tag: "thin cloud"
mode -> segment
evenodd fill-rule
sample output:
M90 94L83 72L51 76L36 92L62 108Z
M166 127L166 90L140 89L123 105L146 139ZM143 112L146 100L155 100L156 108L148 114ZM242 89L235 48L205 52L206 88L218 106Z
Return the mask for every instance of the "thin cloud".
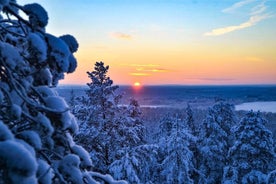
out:
M119 65L121 65L121 66L136 67L143 67L141 68L146 67L158 67L161 65L153 64L130 64L124 63Z
M114 32L109 35L113 38L124 40L132 40L133 38L133 36L132 35L120 32Z
M151 72L169 72L171 70L160 68L156 68L151 70L153 71Z
M157 68L153 66L160 66L158 65L132 65L135 69L136 71L143 72L149 72L153 73L162 72L169 72L170 70L162 68Z
M152 74L147 73L143 73L133 72L132 73L128 73L132 76L150 76Z
M267 7L265 5L265 1L263 1L263 2L257 5L251 9L251 11L250 15L253 15L251 16L256 15L257 15L262 13L266 11Z
M250 14L249 12L250 17L249 17L248 21L242 23L238 25L229 26L220 28L214 29L212 31L204 33L204 36L217 36L222 35L235 31L251 27L255 25L263 20L273 17L269 14L264 12L267 8L265 5L265 1L263 1L251 9ZM243 6L251 2L253 2L253 0L246 0L242 1L239 1L241 2L235 4L229 8L223 10L223 12L228 12Z
M158 68L145 69L141 68L137 68L136 70L147 72L154 72L152 73L161 72L169 72L169 70L168 69Z
M199 78L199 80L210 81L232 81L236 79L232 78Z
M235 31L250 27L255 25L259 22L263 20L267 19L271 17L269 14L265 14L263 15L259 15L251 16L249 20L239 25L234 26L230 26L221 28L215 29L210 32L205 33L204 36L217 36L221 35Z
M223 13L229 13L235 11L235 10L240 8L246 5L256 1L257 0L245 0L238 2L227 8L222 10Z
M161 68L160 65L154 64L121 64L121 66L126 66L131 68L132 72L128 74L130 74L132 76L149 76L153 75L157 73L166 72L170 72L170 70L169 69Z

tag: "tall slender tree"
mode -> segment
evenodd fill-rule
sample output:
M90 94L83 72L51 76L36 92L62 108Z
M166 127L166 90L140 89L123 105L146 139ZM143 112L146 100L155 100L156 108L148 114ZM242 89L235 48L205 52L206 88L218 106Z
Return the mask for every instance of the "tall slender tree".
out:
M125 148L129 148L142 144L144 137L144 126L140 118L140 109L137 101L131 100L130 104L127 108L118 105L122 96L118 91L118 86L112 84L113 82L108 75L109 66L105 66L103 62L96 62L93 72L87 72L88 76L91 80L91 82L87 84L89 88L86 92L86 96L79 98L79 105L76 106L74 112L80 121L80 128L79 141L89 151L94 164L99 171L107 173L110 164L122 156L121 151L125 152Z

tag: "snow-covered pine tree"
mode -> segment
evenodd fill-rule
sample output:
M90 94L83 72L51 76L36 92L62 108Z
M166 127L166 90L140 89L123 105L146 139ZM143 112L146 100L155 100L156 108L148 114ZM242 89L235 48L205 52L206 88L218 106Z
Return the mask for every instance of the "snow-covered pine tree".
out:
M190 133L197 139L194 141L190 142L189 148L193 153L193 164L195 168L196 168L200 167L197 165L199 164L200 152L197 144L198 144L199 127L196 127L200 125L197 124L196 126L193 113L193 112L191 108L190 104L188 104L185 110L186 112L186 117L185 122L186 122L189 133ZM200 173L199 173L197 169L195 169L191 171L191 179L193 179L195 183L198 183Z
M193 115L193 112L191 108L190 104L188 104L185 110L186 112L186 122L188 129L192 135L197 136L198 136L198 127L196 127Z
M191 172L195 170L192 159L193 159L193 154L189 147L190 143L195 141L195 137L191 134L189 132L186 127L184 120L178 117L178 114L173 116L169 116L165 118L163 122L161 122L160 126L165 128L168 131L159 134L159 140L160 154L159 152L160 159L160 175L156 177L156 182L161 183L178 183L176 184L185 183L194 183L190 176Z
M120 86L114 85L113 86L113 82L107 74L108 74L109 66L104 66L104 62L96 62L95 64L94 71L90 72L87 72L88 76L91 80L91 82L87 84L89 88L86 92L88 102L86 103L91 104L92 104L95 109L95 111L99 113L96 117L104 120L113 118L118 108L118 103L121 99L121 95L117 93L116 92L119 87Z
M124 143L126 147L134 147L138 145L138 146L145 143L145 127L143 123L143 121L141 117L142 113L138 101L132 98L131 97L129 104L126 108L122 107L120 109L120 114L118 120L118 122L122 125L124 125L120 127L122 128L120 132L122 132L121 135L126 140L119 141Z
M80 128L79 141L89 151L94 164L99 171L107 173L109 165L116 160L121 158L126 148L131 148L142 144L144 139L144 131L145 129L140 117L141 112L138 102L134 100L131 100L130 104L127 108L118 105L122 96L117 92L118 86L114 86L112 81L108 75L109 66L105 66L103 62L96 62L95 65L94 71L90 72L87 72L90 79L91 79L91 83L87 83L89 88L86 92L86 96L80 98L78 107L74 112L80 121Z
M175 115L167 114L160 120L158 128L159 131L154 135L155 142L159 144L160 146L161 152L163 152L162 148L163 149L166 149L166 147L168 144L168 137L172 134L173 128L173 123L175 118L172 116L177 116Z
M234 131L235 140L234 144L230 149L228 155L230 162L229 166L226 167L223 180L224 183L230 182L253 183L265 183L266 175L271 171L275 170L275 165L273 161L275 157L272 134L265 126L266 120L262 118L259 112L255 113L256 112L250 111L240 122L235 128Z
M115 150L111 150L111 145L109 145L114 143L114 140L111 140L111 134L113 134L114 123L119 110L118 102L121 97L122 96L116 93L118 86L113 84L113 82L108 75L109 66L105 66L103 62L96 62L94 68L93 72L87 72L88 76L91 79L91 83L87 83L88 87L86 91L86 95L78 98L78 104L73 111L75 115L78 119L80 123L80 132L78 136L78 140L90 153L91 157L96 169L99 171L106 172L109 165L112 163L111 158Z
M219 183L223 175L223 169L227 161L227 153L231 144L232 139L231 133L231 129L235 122L235 117L233 111L233 106L227 103L223 102L218 102L211 108L209 108L208 114L206 118L203 123L203 128L200 136L199 137L199 142L200 140L199 147L200 152L199 167L200 172L206 177L201 177L200 182L203 183Z
M109 170L112 175L117 179L124 179L132 183L150 183L153 179L153 170L156 165L157 145L151 144L146 144L146 141L144 139L145 128L141 119L141 111L138 103L135 99L131 99L128 107L121 109L120 125L118 130L119 134L117 133L120 137L116 138L115 144L117 144L116 148L121 155L109 166ZM122 145L119 148L118 145Z
M124 154L120 159L116 160L110 165L109 170L112 175L116 179L123 179L128 181L131 183L139 184L154 183L153 170L157 168L155 168L157 164L156 159L157 154L158 146L153 144L147 144L143 145L137 146L136 147L129 149L125 148Z
M57 94L54 88L63 77L65 73L70 73L74 71L77 64L73 54L78 48L78 44L75 38L70 35L66 35L59 37L46 33L45 28L48 22L48 17L47 13L43 7L36 3L29 4L22 6L17 4L15 0L5 0L0 2L0 9L1 13L0 18L0 183L28 184L39 183L45 184L52 183L97 183L95 178L112 183L114 180L109 176L89 171L92 165L89 155L83 148L74 142L73 137L79 129L74 116L69 112L69 108L64 99ZM19 12L26 15L29 19L25 20Z

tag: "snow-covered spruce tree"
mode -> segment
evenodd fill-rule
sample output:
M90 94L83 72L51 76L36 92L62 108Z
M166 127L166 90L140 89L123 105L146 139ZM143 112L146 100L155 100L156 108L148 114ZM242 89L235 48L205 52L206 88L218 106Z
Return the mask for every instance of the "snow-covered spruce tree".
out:
M80 127L79 142L89 151L94 164L99 171L107 173L109 165L114 161L118 159L122 156L121 150L123 150L127 147L133 147L137 145L140 145L143 140L144 127L139 118L139 107L137 101L131 101L129 108L120 107L119 102L122 96L117 92L118 86L112 84L114 83L107 74L108 72L109 66L104 66L104 62L96 62L95 65L94 71L90 72L87 72L90 79L91 79L91 83L87 83L89 88L86 92L86 96L80 97L79 104L74 112L80 121Z
M193 115L193 112L191 108L190 104L188 104L185 110L186 112L186 121L185 119L187 126L187 127L191 134L195 136L198 136L198 127L196 127Z
M110 166L109 169L110 172L115 179L124 179L130 182L131 183L142 184L150 183L154 183L153 176L153 169L156 165L156 158L158 146L157 145L149 144L150 145L144 144L146 145L137 146L131 149L125 149L124 155L119 159L114 161Z
M87 84L89 88L86 91L86 95L84 96L78 97L78 104L73 111L75 115L78 119L80 123L80 132L78 136L78 140L92 155L91 157L97 170L107 172L107 166L111 163L110 158L111 153L109 149L111 141L109 136L110 132L111 125L115 118L115 114L119 111L118 103L121 96L116 94L116 90L118 89L118 86L114 85L112 80L107 75L109 66L104 66L104 62L96 62L93 72L87 72L88 76L91 80L91 82Z
M118 132L119 137L116 138L120 141L115 141L116 144L124 144L119 147L117 146L117 148L119 155L117 153L117 158L109 167L109 172L113 175L115 179L124 179L132 183L148 183L153 182L153 177L152 171L155 165L156 165L157 145L153 144L147 144L144 140L144 133L145 129L140 116L141 112L139 105L137 101L131 98L128 108L121 108L121 117Z
M234 144L230 149L228 155L230 160L230 164L224 169L224 174L223 183L265 183L266 175L271 171L275 170L276 167L273 161L275 158L275 153L274 151L272 134L265 126L266 120L261 117L259 112L255 113L256 112L250 111L240 122L235 128L234 131L235 140Z
M59 97L53 87L57 85L59 80L63 78L64 73L70 73L75 70L77 62L73 55L78 48L78 44L74 37L70 35L66 35L58 37L45 32L45 28L48 22L48 16L43 7L35 3L22 6L17 4L15 0L2 0L0 3L0 9L1 13L0 18L0 183L29 184L40 183L44 184L53 183L97 183L95 178L106 181L112 182L113 179L98 173L88 171L92 164L88 153L80 146L75 143L72 137L78 130L78 126L74 117L69 111L69 108L63 98ZM28 20L23 19L19 13L20 11L28 16Z
M129 147L130 148L134 148L132 147L138 146L145 143L144 136L145 132L145 128L143 124L143 122L141 118L141 110L138 101L134 99L130 99L130 104L126 107L121 106L117 115L116 113L116 117L114 123L116 125L113 131L114 135L113 134L114 142L114 148L117 147L117 149Z
M189 147L192 152L194 156L193 157L193 164L195 168L196 168L200 167L197 165L199 164L200 152L198 146L197 147L198 141L199 129L198 125L194 124L197 122L195 122L193 112L190 105L188 104L185 110L186 111L186 115L185 122L186 122L189 133L193 135L196 138L195 141L190 142L190 143ZM198 183L200 173L199 173L197 169L194 169L191 173L191 177L194 181L194 183Z
M223 169L227 162L227 154L229 149L231 145L232 139L231 129L234 125L236 120L233 111L233 106L227 103L223 102L218 102L211 108L210 108L207 116L203 123L203 128L201 133L199 137L199 152L200 150L199 168L200 172L204 177L199 178L201 183L218 183L221 181L223 174Z
M160 176L156 176L156 182L161 183L195 183L192 179L190 174L195 170L192 159L193 159L193 154L189 147L190 143L195 141L195 137L191 134L189 132L186 127L184 120L178 117L178 114L173 116L167 116L171 118L166 118L162 123L161 121L161 126L168 130L168 131L159 134L160 159Z

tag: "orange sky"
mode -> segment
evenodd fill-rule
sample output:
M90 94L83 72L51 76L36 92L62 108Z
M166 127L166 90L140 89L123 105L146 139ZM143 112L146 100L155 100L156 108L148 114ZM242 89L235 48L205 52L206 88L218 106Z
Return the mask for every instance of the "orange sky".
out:
M75 56L78 60L78 67L75 73L66 76L64 80L60 81L61 84L84 84L90 81L85 72L93 70L95 61L101 61L110 66L110 76L116 84L133 84L138 81L143 85L174 84L192 85L207 84L276 84L276 0L236 0L192 1L174 0L170 1L140 0L127 1L123 0L111 0L71 1L62 0L58 1L50 0L39 0L38 3L45 7L49 15L49 24L46 31L57 36L68 33L76 37L80 45L79 49ZM17 0L23 4L30 2L30 0Z

